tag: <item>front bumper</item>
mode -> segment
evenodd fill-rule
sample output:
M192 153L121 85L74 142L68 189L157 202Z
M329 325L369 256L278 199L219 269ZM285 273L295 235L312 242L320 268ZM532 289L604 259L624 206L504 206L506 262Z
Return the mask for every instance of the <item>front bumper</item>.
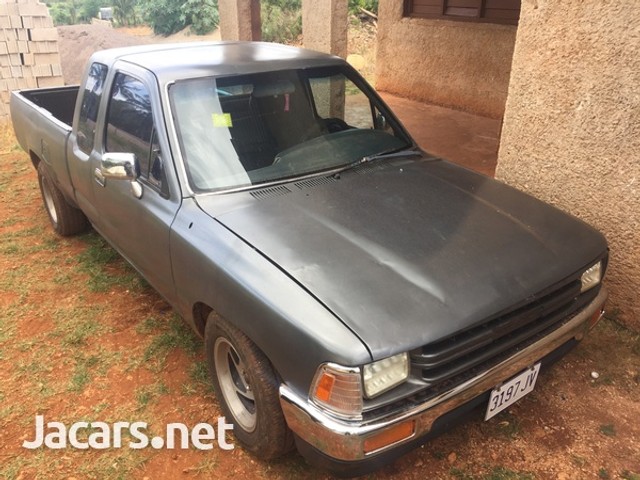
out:
M475 377L425 402L400 412L394 412L387 417L370 422L341 420L331 416L294 392L284 383L280 388L280 401L288 425L297 437L324 457L342 464L354 462L358 463L381 456L423 437L427 437L438 419L459 408L552 353L571 341L580 341L591 327L602 317L607 293L606 285L602 285L597 297L560 327L537 342ZM406 422L414 423L413 433L398 441L369 452L365 448L367 441L380 436L391 429Z

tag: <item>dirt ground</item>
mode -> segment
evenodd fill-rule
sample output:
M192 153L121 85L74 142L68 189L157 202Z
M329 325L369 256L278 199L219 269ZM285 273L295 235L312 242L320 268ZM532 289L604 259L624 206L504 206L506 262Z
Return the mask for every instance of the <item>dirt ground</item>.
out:
M308 466L296 452L271 463L255 460L241 449L204 451L175 449L25 450L21 442L32 439L35 415L42 414L47 421L59 421L69 425L76 421L145 421L151 433L159 433L170 422L215 424L220 411L208 382L200 341L177 319L168 306L94 232L68 239L57 237L51 230L41 202L35 173L27 156L16 143L8 126L0 127L0 477L10 479L154 478L228 478L327 479L332 476ZM487 422L482 421L483 411L470 421L405 456L368 478L375 479L617 479L640 480L640 337L614 324L615 312L563 360L539 378L535 390L510 409ZM73 39L77 49L63 51L63 69L69 55L79 59L88 45L103 47L104 36L70 29L61 38Z

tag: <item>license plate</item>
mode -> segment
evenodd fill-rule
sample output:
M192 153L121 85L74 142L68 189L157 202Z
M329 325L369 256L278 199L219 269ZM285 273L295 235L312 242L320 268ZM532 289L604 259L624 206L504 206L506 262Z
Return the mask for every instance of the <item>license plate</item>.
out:
M541 364L539 363L521 373L515 377L492 390L485 416L485 421L496 415L500 412L513 404L533 390L537 379Z

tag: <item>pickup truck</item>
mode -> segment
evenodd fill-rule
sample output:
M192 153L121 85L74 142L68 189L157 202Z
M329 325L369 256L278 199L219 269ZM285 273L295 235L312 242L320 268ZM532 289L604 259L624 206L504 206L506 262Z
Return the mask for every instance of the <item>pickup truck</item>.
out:
M417 146L400 122L363 78L341 58L302 49L266 43L226 42L135 47L97 52L90 59L81 86L12 92L11 113L17 138L36 168L45 209L56 232L70 236L92 225L142 275L203 338L211 379L225 416L233 421L237 442L260 459L276 458L294 447L312 463L349 476L373 470L426 441L483 407L487 420L532 390L540 371L574 347L603 315L607 291L603 281L609 251L604 236L583 222L518 190L432 155Z

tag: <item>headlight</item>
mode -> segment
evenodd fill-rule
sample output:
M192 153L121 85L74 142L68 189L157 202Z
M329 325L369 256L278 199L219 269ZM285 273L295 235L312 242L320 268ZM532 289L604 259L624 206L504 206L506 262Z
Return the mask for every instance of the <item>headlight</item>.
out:
M409 375L409 360L407 352L365 365L363 369L364 392L367 397L371 398L389 390L405 381Z
M352 419L358 419L362 418L363 403L361 373L359 368L345 367L332 363L328 363L320 366L313 380L310 393L311 400L318 405L341 417Z
M602 278L602 263L603 262L599 261L584 272L581 277L581 293L586 291L594 287L600 283Z

